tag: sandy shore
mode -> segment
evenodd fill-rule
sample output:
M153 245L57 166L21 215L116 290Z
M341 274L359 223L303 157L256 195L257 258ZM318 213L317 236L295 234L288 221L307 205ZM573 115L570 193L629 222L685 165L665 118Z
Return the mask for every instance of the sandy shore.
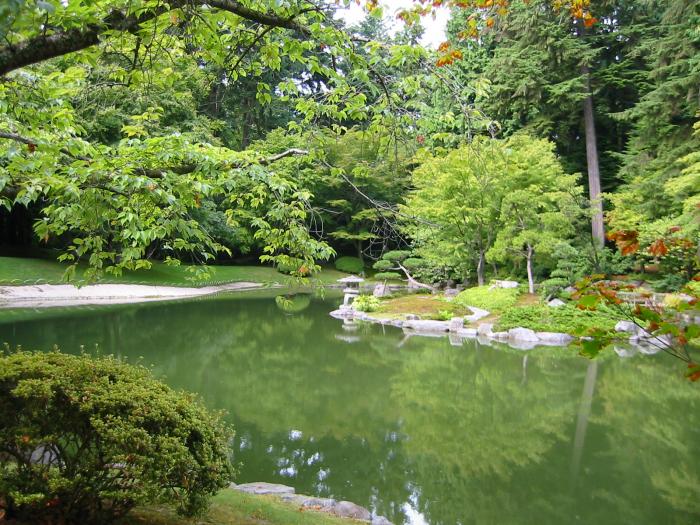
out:
M70 285L0 286L0 308L31 307L80 305L118 304L167 300L208 295L220 292L248 290L262 288L263 284L251 282L238 282L218 286L196 287L153 286L143 285L113 284L100 284L84 286L80 288Z

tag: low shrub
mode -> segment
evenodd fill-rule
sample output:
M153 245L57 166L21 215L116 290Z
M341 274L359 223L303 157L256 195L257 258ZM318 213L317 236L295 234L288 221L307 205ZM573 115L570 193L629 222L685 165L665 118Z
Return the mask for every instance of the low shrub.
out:
M555 308L544 305L531 305L511 308L503 312L494 330L503 331L518 327L528 328L536 331L557 332L566 333L574 335L585 335L590 328L599 328L605 330L612 330L620 316L606 308L602 307L594 311L582 310L570 305Z
M515 305L520 294L520 288L492 288L489 286L483 286L466 289L455 297L454 302L463 306L472 306L490 311L490 312L499 313Z
M376 297L372 295L361 295L354 299L352 304L355 309L360 311L367 312L373 312L379 309L380 305L380 300Z
M342 272L354 274L361 274L364 270L364 265L361 259L356 257L346 256L342 256L335 260L334 264L336 269Z
M230 483L233 473L229 460L228 444L231 434L218 417L209 412L189 394L175 391L153 377L147 368L124 363L112 357L73 356L57 352L41 353L20 351L0 353L0 495L6 518L28 523L97 525L108 523L124 515L134 506L161 502L174 503L181 515L194 516L204 511L209 497Z

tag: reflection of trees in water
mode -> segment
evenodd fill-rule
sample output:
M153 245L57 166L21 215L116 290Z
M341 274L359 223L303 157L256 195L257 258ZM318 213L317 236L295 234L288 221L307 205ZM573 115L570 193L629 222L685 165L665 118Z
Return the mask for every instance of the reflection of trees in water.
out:
M303 492L344 498L375 508L398 524L405 520L403 505L409 500L433 524L482 523L692 523L697 518L700 481L691 459L698 456L698 390L678 379L656 360L604 361L593 375L588 362L553 350L524 353L479 347L476 343L452 348L446 339L404 338L400 331L366 324L353 331L360 341L347 345L334 337L344 332L341 323L327 316L330 305L314 302L293 316L281 311L272 298L250 298L243 300L207 300L171 304L130 306L1 326L0 339L48 349L54 342L71 351L98 343L102 351L143 359L173 386L199 392L210 407L228 410L238 433L234 444L243 479L287 482Z
M594 476L594 482L599 488L589 499L581 503L599 507L603 501L630 519L626 522L646 523L693 524L700 523L700 470L697 459L700 455L700 398L697 386L683 380L663 357L648 358L636 357L633 361L613 361L605 367L598 381L592 421L597 428L596 443L587 449L590 453L587 461Z

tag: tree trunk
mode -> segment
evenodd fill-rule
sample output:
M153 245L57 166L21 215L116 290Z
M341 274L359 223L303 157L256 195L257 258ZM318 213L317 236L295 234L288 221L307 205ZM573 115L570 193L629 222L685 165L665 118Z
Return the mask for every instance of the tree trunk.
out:
M597 138L595 123L593 100L590 83L590 71L587 65L583 65L581 69L585 84L586 93L587 95L583 102L583 106L586 146L586 153L589 189L589 195L591 203L592 219L592 234L594 241L599 246L603 246L605 241L604 225L603 218L603 206L601 194L601 187Z
M480 250L479 254L479 258L477 268L477 274L478 286L483 286L485 283L485 256L483 250Z
M363 252L362 240L357 240L356 246L357 252L357 256L360 260L362 262L363 268L363 269L360 276L365 277L364 265L365 265L364 259Z
M532 264L533 250L532 246L528 244L527 247L527 252L526 256L527 262L527 270L529 290L530 295L535 293L534 281L532 269Z

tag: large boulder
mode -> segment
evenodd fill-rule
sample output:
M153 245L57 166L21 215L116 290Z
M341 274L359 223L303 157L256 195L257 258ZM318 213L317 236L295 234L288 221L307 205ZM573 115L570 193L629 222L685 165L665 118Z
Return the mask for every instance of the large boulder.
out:
M371 513L366 509L354 503L346 501L340 501L334 505L332 512L340 517L356 519L368 521L371 519Z
M423 320L408 320L404 322L403 327L412 330L420 332L447 332L450 327L450 322L443 321Z
M537 335L533 330L520 327L519 327L508 330L509 339L520 342L537 342L539 339Z
M240 492L259 495L282 495L286 494L289 495L295 493L295 488L283 485L263 482L255 482L253 483L249 483L236 485L235 483L231 484L230 488Z
M453 317L449 322L449 331L452 332L457 332L463 328L464 326L464 318L462 317Z
M542 344L560 346L565 346L571 343L574 339L574 337L568 334L563 333L549 332L537 332L536 335L539 340Z
M565 302L557 298L550 300L547 304L549 307L556 308L565 306L566 304Z
M519 283L515 281L501 280L494 280L491 284L492 289L493 288L515 288L519 287Z

